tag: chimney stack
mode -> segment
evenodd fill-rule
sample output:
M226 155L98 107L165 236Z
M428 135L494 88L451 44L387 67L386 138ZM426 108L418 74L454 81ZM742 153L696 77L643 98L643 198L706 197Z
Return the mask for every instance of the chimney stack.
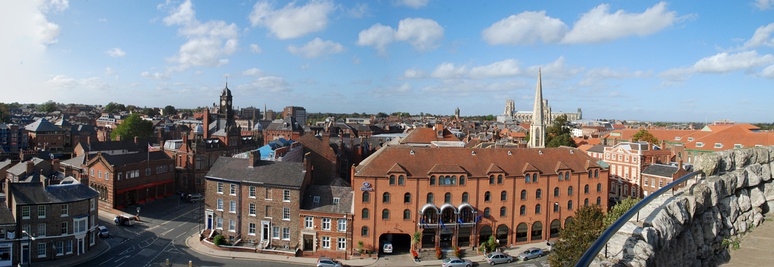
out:
M26 172L28 175L32 173L34 170L34 161L32 160L30 160L26 162Z
M253 168L256 166L258 161L260 161L260 152L259 150L249 151L249 166L247 167Z

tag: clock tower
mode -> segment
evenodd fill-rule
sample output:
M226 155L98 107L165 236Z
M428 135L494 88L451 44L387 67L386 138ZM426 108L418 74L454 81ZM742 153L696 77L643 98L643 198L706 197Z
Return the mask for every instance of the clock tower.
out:
M222 91L220 98L219 115L223 116L227 122L233 121L234 115L232 105L232 95L230 90L227 86L228 85L226 82L226 86Z

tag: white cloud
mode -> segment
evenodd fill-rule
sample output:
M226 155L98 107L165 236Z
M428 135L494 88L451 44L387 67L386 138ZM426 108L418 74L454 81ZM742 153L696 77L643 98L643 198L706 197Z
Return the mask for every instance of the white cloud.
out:
M765 10L770 9L773 5L774 7L774 0L756 0L754 3L754 4L757 8L761 10Z
M427 74L423 71L412 68L411 69L407 69L404 73L403 77L407 79L418 79L425 78Z
M290 39L300 37L310 33L321 31L327 27L328 20L328 16L334 9L333 3L329 1L319 0L313 0L307 4L299 7L295 6L295 2L291 2L281 9L275 10L271 4L265 1L260 1L255 4L249 17L252 27L260 26L265 27L279 39Z
M164 73L156 72L151 73L146 71L141 73L141 77L153 80L166 80L170 78L168 73Z
M69 1L67 0L47 0L49 1L44 1L44 2L41 7L41 11L45 12L46 13L50 13L61 12L65 10L69 7Z
M588 70L584 75L585 79L578 84L581 86L592 86L604 80L615 79L640 78L643 77L649 77L653 74L651 72L637 71L632 72L615 70L611 69L607 67L601 68L596 68Z
M260 70L256 68L250 68L252 69L248 69L242 72L242 75L247 76L262 76L263 74L264 73Z
M703 58L696 62L693 67L696 72L705 73L723 73L754 68L774 63L774 55L768 54L759 56L756 51L749 51L731 54L724 52L708 57Z
M254 80L247 84L238 85L235 89L249 91L253 91L257 90L263 92L290 92L292 91L287 83L283 78L275 76L267 76L263 77L260 77Z
M256 44L250 44L250 51L257 54L260 53L262 53L262 49Z
M664 79L667 84L682 82L688 79L694 72L693 68L689 67L684 67L680 68L676 68L670 69L658 74L660 78Z
M396 0L396 5L402 6L406 6L411 8L418 9L427 6L430 0Z
M440 79L461 78L468 76L468 69L464 66L458 66L452 63L443 63L438 65L435 70L431 73L431 77Z
M107 54L112 57L121 57L125 56L126 53L121 49L119 48L114 48L107 51L106 50L106 54Z
M73 78L63 75L56 75L46 82L52 89L59 90L65 90L74 89L96 91L94 90L103 91L111 88L110 86L97 77L93 77L81 79L77 79Z
M519 45L532 44L539 40L545 43L554 43L560 41L568 29L567 25L559 19L546 16L545 11L536 12L526 11L516 15L512 15L493 24L482 31L482 36L485 41L492 45L504 44Z
M169 26L179 26L178 34L185 37L187 40L185 44L181 45L177 55L168 59L178 65L170 68L170 71L183 71L191 67L213 67L226 64L230 61L225 57L234 53L238 47L238 30L236 25L214 20L203 23L196 19L195 12L190 0L187 0L179 6L173 9L169 16L166 17L162 20Z
M487 65L483 66L473 67L470 72L470 76L473 78L487 78L502 77L515 76L520 74L520 70L518 61L513 59L507 59L502 61L497 62Z
M362 18L367 16L370 14L370 10L367 4L365 3L358 3L353 7L348 10L348 13L351 17L356 18Z
M743 46L743 48L753 48L761 46L774 46L774 36L771 34L774 33L774 23L770 24L757 28L753 35Z
M764 78L774 79L774 65L770 65L762 70L761 72L761 76L766 77Z
M320 38L316 38L311 41L305 45L301 47L297 47L293 45L288 46L288 50L290 53L308 58L314 58L326 55L340 53L344 51L344 47L340 44L329 40L324 41Z
M568 79L577 75L583 71L582 67L573 68L566 65L564 56L561 56L554 61L544 65L540 65L532 66L528 67L524 74L525 76L532 77L537 77L538 70L541 69L544 76L549 75L553 81L553 79Z
M667 10L665 2L660 2L641 13L628 13L620 9L614 13L609 13L609 4L602 4L582 15L580 19L576 21L572 29L561 42L568 43L591 43L609 41L633 35L644 36L652 34L674 24L678 20L676 12Z
M372 46L382 54L385 50L386 46L396 41L408 41L416 50L421 51L429 50L438 47L438 43L444 36L444 29L435 20L420 18L407 18L400 21L397 30L389 26L385 26L381 24L373 24L370 28L360 32L357 44L361 46Z

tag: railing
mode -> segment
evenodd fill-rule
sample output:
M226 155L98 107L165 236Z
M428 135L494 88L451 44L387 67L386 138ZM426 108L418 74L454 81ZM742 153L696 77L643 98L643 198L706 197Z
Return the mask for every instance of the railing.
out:
M601 234L601 235L582 256L575 266L581 266L585 267L590 265L590 264L596 256L607 243L612 236L636 214L645 206L665 192L695 176L702 173L702 171L694 171L663 187L635 204L630 210L625 213Z

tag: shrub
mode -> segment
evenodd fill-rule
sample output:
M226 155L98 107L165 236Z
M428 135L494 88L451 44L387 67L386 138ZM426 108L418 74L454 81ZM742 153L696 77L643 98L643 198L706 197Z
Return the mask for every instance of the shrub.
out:
M436 247L436 255L437 259L442 259L443 255L442 256L442 252L440 248L441 247Z
M219 234L213 238L213 242L216 246L220 246L226 243L225 238L225 237Z
M456 257L460 257L460 252L461 254L460 248L456 246L455 245L453 249L454 253L455 258Z

